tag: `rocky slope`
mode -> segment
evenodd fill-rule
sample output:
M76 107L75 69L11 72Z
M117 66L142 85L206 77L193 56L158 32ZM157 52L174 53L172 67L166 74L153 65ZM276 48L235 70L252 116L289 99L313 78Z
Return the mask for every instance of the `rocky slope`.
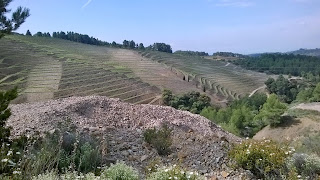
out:
M112 161L121 160L137 169L143 174L145 168L152 160L158 159L164 164L180 164L188 169L197 171L212 179L248 179L249 173L242 170L234 170L226 166L230 163L227 157L227 152L232 143L240 142L241 139L225 131L205 118L183 111L176 110L170 107L157 106L151 105L134 105L122 102L118 99L111 99L106 97L96 96L90 96L88 97L74 97L37 103L12 105L11 108L12 115L7 122L7 125L12 127L12 135L17 136L23 134L31 135L36 132L40 133L53 131L58 128L60 123L68 120L77 127L77 131L92 133L90 134L105 136L108 141L107 156ZM167 156L159 156L156 151L143 141L143 131L147 128L156 127L160 127L164 123L168 123L173 130L173 138L172 153Z

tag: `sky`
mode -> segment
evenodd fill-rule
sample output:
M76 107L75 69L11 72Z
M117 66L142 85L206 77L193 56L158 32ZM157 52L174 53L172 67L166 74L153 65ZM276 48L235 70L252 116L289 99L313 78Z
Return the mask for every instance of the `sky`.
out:
M285 52L305 48L320 48L320 0L160 0L35 0L15 0L9 5L12 10L21 5L30 9L31 15L17 32L24 33L29 29L33 34L37 32L72 31L92 36L104 41L121 43L125 40L133 40L137 43L142 43L146 46L158 41L170 44L174 50L184 50L205 51L211 53L219 51L225 51L246 54L264 52Z

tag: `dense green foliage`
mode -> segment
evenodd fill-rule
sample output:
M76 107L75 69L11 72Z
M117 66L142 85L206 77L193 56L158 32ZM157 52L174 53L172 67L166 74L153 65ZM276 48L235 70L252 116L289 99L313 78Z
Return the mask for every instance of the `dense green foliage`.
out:
M212 107L204 108L200 114L201 115L211 120L220 125L225 129L237 135L245 137L252 137L257 132L267 125L276 126L282 123L283 118L281 115L285 112L287 108L285 104L281 103L278 99L276 95L272 95L267 99L266 95L262 94L256 94L251 97L246 97L242 99L235 101L229 105L229 107L217 110Z
M156 128L148 129L144 132L144 140L148 143L152 145L157 151L159 155L166 155L170 153L170 147L172 143L171 135L172 131L165 123L161 128L162 129L157 130Z
M128 166L122 162L118 162L117 164L111 166L103 171L101 175L100 179L113 180L139 180L139 176L137 171L132 168L133 167Z
M249 170L259 178L268 179L283 179L279 177L288 175L286 167L286 159L294 152L290 148L286 146L282 146L276 143L269 140L265 140L263 141L246 141L241 143L237 145L231 150L229 154L231 158L235 160L238 166L243 168Z
M5 14L9 13L11 10L7 8L12 1L13 0L0 0L0 38L4 36L6 34L11 34L13 30L14 31L16 30L25 22L26 18L30 16L29 9L20 7L16 8L18 9L12 13L12 16L10 20Z
M50 33L48 31L47 33L38 32L32 36L41 37L51 37ZM27 33L28 33L28 32L27 31ZM30 33L30 32L29 31L29 33ZM27 35L27 34L26 33L26 35Z
M154 43L154 44L147 47L146 49L151 50L163 52L172 53L172 49L170 45L163 43Z
M179 51L175 51L174 54L184 55L191 56L209 56L209 54L205 52L191 51L187 51L177 50Z
M90 37L88 35L76 33L74 32L68 32L66 33L62 31L60 32L53 32L52 37L54 38L58 38L67 40L81 43L95 45L107 46L111 45L107 42L102 41L97 39L98 38Z
M304 72L310 72L315 75L319 75L320 71L320 62L319 58L310 56L300 55L287 54L275 53L269 54L262 54L256 57L247 57L243 59L237 60L232 63L239 65L247 69L251 70L255 70L261 72L271 73L278 74L290 74L296 76L300 76Z
M290 81L282 76L281 74L276 80L272 78L269 78L265 83L266 87L267 85L267 90L271 93L273 93L277 95L281 101L288 103L290 103L295 100L297 95L301 89L302 89L306 86L301 83L297 83L297 81Z
M229 57L246 57L244 55L230 52L217 52L212 54L214 55L212 56L216 56Z
M62 31L60 32L53 32L52 37L55 38L63 39L67 40L81 43L94 45L111 47L120 48L134 49L145 50L159 51L162 52L172 53L172 49L170 45L163 43L154 43L154 44L147 47L144 47L143 43L135 43L135 41L131 40L132 41L125 40L124 39L123 44L119 44L114 41L111 43L97 39L98 38L90 37L89 35L72 32L68 32L66 33ZM44 37L51 37L49 33L44 33L39 32L33 36Z
M278 98L275 94L271 94L262 108L257 116L255 116L255 120L264 124L264 125L268 125L268 123L271 127L275 127L282 123L283 117L282 118L283 113L287 110L287 106L283 103L280 102Z
M301 49L303 48L300 49L295 51L289 52L296 55L298 54L303 55L313 56L317 56L320 57L320 50L319 48L311 49Z
M169 90L164 90L162 96L164 105L172 106L173 107L177 109L189 111L193 113L199 114L203 109L210 106L210 101L211 101L209 97L203 94L201 94L198 92L190 92L186 94L178 95L177 96L173 95L171 91Z

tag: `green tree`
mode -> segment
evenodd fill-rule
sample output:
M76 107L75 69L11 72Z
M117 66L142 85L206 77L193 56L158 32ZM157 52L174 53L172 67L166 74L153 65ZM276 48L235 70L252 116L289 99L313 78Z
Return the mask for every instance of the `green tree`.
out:
M30 16L29 9L25 8L19 7L12 13L12 15L11 19L10 19L4 15L12 10L8 9L7 10L8 5L13 1L11 0L0 0L0 37L1 39L4 35L9 34L16 30L25 22L26 18Z
M142 50L146 49L145 48L143 44L144 43L140 43L138 47L138 49Z
M26 36L32 36L31 32L28 30L27 29Z
M320 100L320 83L318 83L313 91L312 95L313 97L312 96L312 101L317 102L319 102Z
M242 106L241 108L234 110L230 119L230 121L234 127L235 127L238 129L238 133L242 136L250 137L253 135L252 132L251 124L253 120L254 116L251 111L247 106Z
M255 118L255 120L259 121L263 121L266 124L270 124L271 127L275 127L280 124L282 123L283 117L282 119L282 115L287 109L287 108L286 104L280 102L277 96L278 95L272 94L267 100L263 107Z
M8 106L11 100L15 99L17 96L17 88L4 92L0 92L0 145L4 144L2 143L7 143L9 142L10 130L9 128L5 126L6 121L9 117L11 115L10 110L9 108L8 110Z

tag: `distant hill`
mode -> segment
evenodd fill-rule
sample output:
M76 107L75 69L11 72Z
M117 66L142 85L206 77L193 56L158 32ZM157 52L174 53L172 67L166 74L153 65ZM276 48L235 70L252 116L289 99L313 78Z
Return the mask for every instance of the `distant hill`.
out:
M298 54L302 55L315 56L320 57L320 48L312 49L302 49L301 47L301 49L294 51L289 52L287 53L292 53L296 55Z

